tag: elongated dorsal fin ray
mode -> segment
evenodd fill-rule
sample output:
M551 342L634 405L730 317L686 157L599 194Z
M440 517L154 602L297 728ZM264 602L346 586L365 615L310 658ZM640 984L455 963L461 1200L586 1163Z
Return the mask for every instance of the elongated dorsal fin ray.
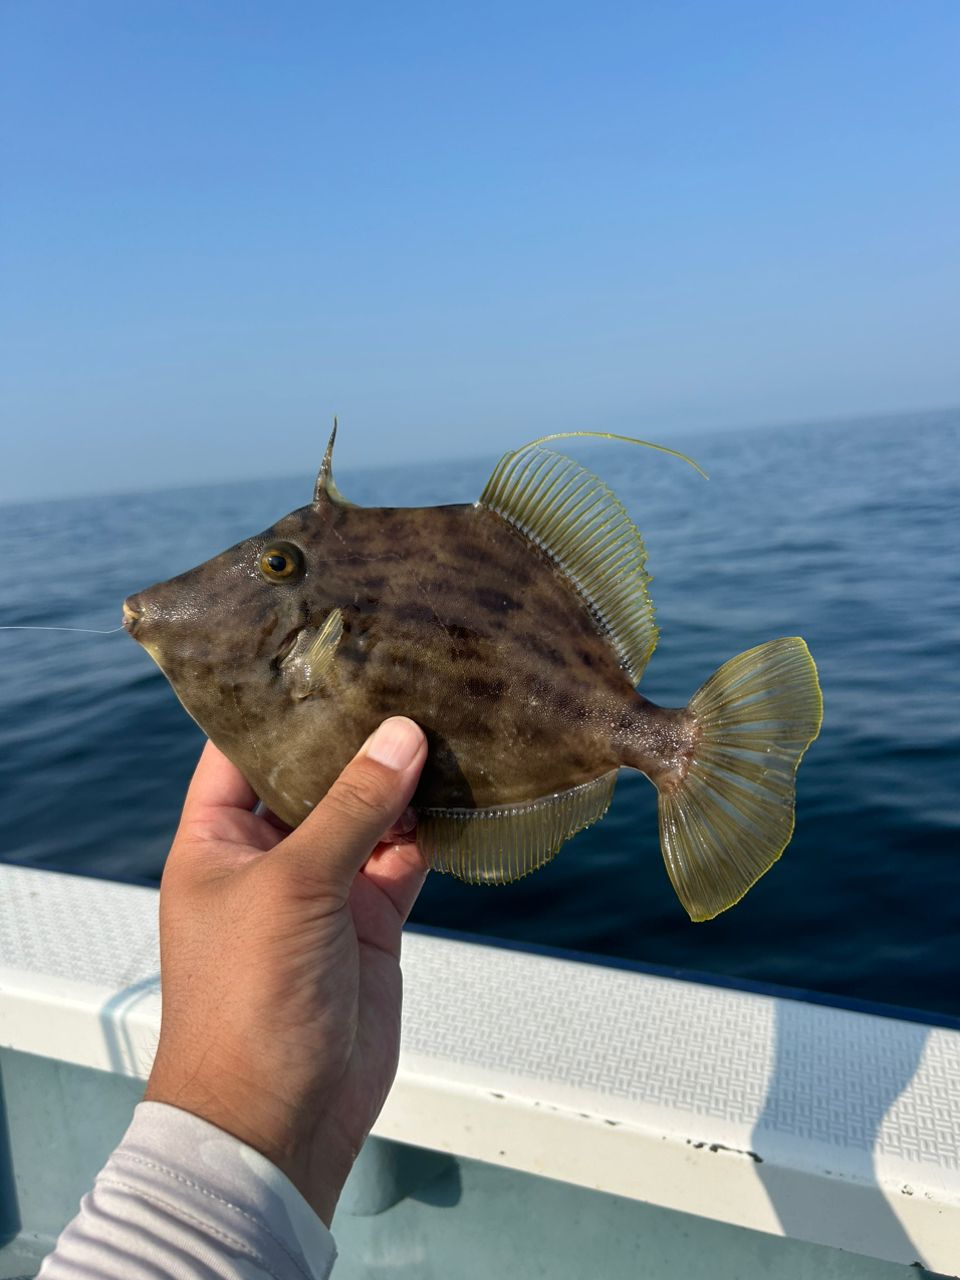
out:
M527 443L514 452L519 453L556 440L584 438L611 440L638 445L676 458L687 463L705 479L710 478L697 462L684 453L659 444L634 437L615 433L584 430L575 430L548 434Z
M499 514L545 552L571 580L614 647L626 672L636 686L656 645L658 635L646 572L646 552L640 533L615 495L602 481L570 459L534 444L502 457L477 504Z
M333 477L332 464L333 451L338 428L338 422L335 416L332 430L315 483L313 502L313 506L319 506L326 502L331 502L341 505L351 505L343 496L338 489Z
M602 818L609 806L617 779L615 770L587 783L526 803L476 809L430 808L418 812L417 840L419 851L432 869L450 873L469 883L501 884L514 881L544 866L574 834Z

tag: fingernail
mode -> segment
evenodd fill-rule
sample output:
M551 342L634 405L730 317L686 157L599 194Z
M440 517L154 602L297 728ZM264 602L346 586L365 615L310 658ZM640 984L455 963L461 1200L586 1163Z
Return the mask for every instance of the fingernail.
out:
M411 764L419 749L423 739L422 731L411 721L403 717L395 717L384 721L368 741L366 747L366 756L395 771L401 771Z

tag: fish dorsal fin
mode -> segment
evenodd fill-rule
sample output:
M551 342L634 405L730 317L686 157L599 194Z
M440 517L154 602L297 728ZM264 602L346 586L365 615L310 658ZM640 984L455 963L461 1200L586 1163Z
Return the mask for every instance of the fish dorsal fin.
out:
M479 505L499 514L545 552L570 578L613 645L633 683L638 684L658 637L645 567L646 552L641 535L612 491L597 477L567 457L538 446L507 453L498 463L479 500Z
M320 628L304 628L300 633L290 653L283 661L282 668L290 684L294 697L304 699L316 693L328 683L334 658L343 632L343 614L337 606L330 613Z
M417 842L421 854L432 869L450 873L467 882L499 884L516 880L546 865L571 836L602 818L610 803L618 775L615 770L589 782L530 802L486 808L427 808L418 813Z
M321 506L324 502L331 502L338 505L347 506L354 505L347 501L339 491L333 478L332 467L332 456L338 428L338 423L335 417L332 431L315 483L313 503L315 507Z

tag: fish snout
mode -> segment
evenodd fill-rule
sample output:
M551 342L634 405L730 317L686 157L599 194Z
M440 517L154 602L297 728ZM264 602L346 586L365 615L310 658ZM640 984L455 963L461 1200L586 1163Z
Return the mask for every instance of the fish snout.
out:
M155 588L150 589L128 597L122 604L122 625L131 637L135 640L157 661L160 647L169 648L170 632L168 611L162 609L162 601L155 599Z
M141 605L137 596L131 596L123 602L122 611L123 615L122 624L131 636L136 638L137 628L141 621L143 613Z

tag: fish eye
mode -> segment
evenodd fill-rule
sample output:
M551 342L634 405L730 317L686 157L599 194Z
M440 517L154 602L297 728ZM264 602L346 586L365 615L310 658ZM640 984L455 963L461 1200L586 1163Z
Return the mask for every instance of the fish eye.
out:
M259 568L264 577L273 582L286 582L299 577L303 569L303 557L300 549L288 542L279 542L267 545L259 559Z

